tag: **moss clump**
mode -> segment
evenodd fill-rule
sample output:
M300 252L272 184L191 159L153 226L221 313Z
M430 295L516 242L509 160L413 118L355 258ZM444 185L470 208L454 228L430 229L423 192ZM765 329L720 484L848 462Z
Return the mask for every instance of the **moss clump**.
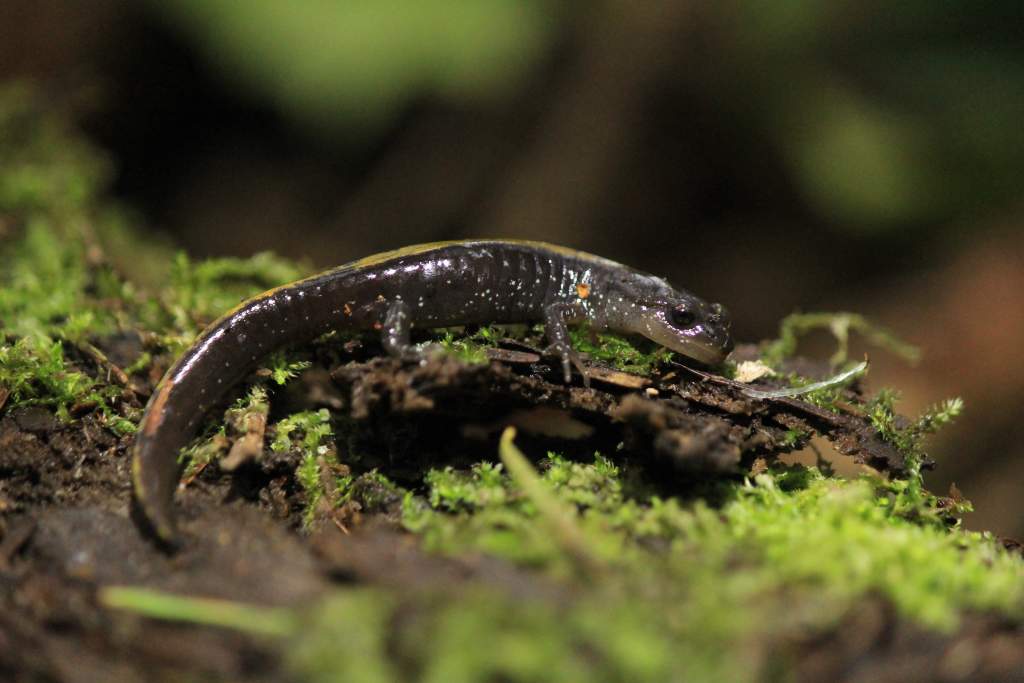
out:
M336 589L312 610L300 611L284 644L290 665L303 680L531 681L536 680L750 680L786 670L786 651L776 645L831 628L860 603L882 595L902 616L928 628L948 632L965 612L978 611L1024 621L1024 561L1004 551L989 535L950 529L923 498L914 514L899 511L906 486L872 477L847 482L826 477L812 467L778 467L734 487L730 500L719 509L673 498L627 498L617 468L602 457L583 465L550 455L543 463L539 481L565 511L596 562L585 569L565 556L574 550L537 532L545 504L499 465L478 465L463 474L449 468L430 472L425 498L406 496L406 523L433 549L462 557L483 551L538 570L555 580L574 579L564 590L539 589L535 595L508 592L498 584L471 582L455 588L396 593L384 588ZM267 613L276 624L280 614Z
M906 457L907 476L902 480L908 500L905 506L913 511L930 496L924 489L921 468L925 455L923 448L924 437L935 432L955 419L963 411L963 401L958 397L946 400L924 411L916 420L909 422L895 412L895 405L899 394L891 389L883 389L865 404L866 411L874 426L882 437L897 447ZM969 509L970 503L965 503L965 510Z
M0 339L0 388L8 394L7 405L12 408L33 405L50 406L62 420L70 420L71 414L97 410L101 413L103 422L119 435L132 432L139 413L124 399L123 375L109 376L109 362L91 342L119 330L124 308L121 302L126 290L109 269L102 266L88 267L84 242L62 236L48 217L36 216L28 221L23 238L12 244L0 246L0 256L8 266L0 274L0 323L5 333Z
M304 370L311 367L312 363L308 360L295 358L294 354L290 354L284 351L275 351L264 361L263 365L271 380L278 385L284 385L290 380L294 379Z
M303 490L305 499L303 517L304 526L311 527L322 501L333 507L337 497L337 483L331 470L339 466L333 444L329 410L325 409L315 411L304 411L289 416L277 422L272 428L274 435L270 445L272 450L278 452L297 450L300 454L301 460L296 472L296 479Z
M394 483L386 476L376 470L372 470L356 476L348 476L340 479L338 488L339 502L344 503L356 503L361 512L384 513L398 507L408 492Z
M904 493L898 484L871 478L847 481L826 478L813 468L777 468L735 487L731 500L719 509L671 498L624 499L616 468L600 458L588 466L551 457L543 466L542 482L567 510L598 561L581 580L579 564L566 561L564 545L538 539L538 503L497 466L477 466L466 479L446 469L432 472L424 506L410 512L415 530L435 549L460 556L485 551L540 570L557 582L533 595L507 591L499 584L472 582L451 588L397 593L385 588L336 589L310 610L299 610L282 645L296 674L303 680L531 681L536 680L751 680L786 669L786 651L776 645L835 627L859 603L882 595L905 617L927 628L949 631L965 611L985 612L1016 621L1024 620L1024 563L986 535L915 522L896 512L893 500ZM501 526L507 543L489 541ZM576 579L559 591L559 577ZM267 619L277 624L282 616L271 610ZM524 545L535 550L524 558Z
M292 652L292 664L317 681L343 674L362 646L388 642L388 653L376 647L368 669L387 681L403 674L416 679L445 681L570 679L603 680L748 680L785 667L784 657L769 643L832 627L860 602L882 595L905 617L927 628L949 631L966 611L992 612L1014 620L1024 619L1024 561L1005 552L989 535L948 529L931 499L918 499L911 515L904 483L865 477L854 481L831 480L813 468L777 468L735 487L731 499L719 509L671 498L625 499L617 468L602 458L587 466L550 456L544 463L541 481L565 508L598 565L588 570L589 579L558 601L541 595L528 600L481 585L451 593L399 597L384 590L343 591L312 614L312 626ZM458 556L484 551L565 579L580 570L564 545L541 531L539 502L496 465L477 465L466 474L447 469L428 473L426 499L406 497L405 522L431 549ZM351 652L344 638L325 637L338 622L361 630Z
M451 330L445 330L442 336L437 341L438 347L445 353L464 363L472 365L479 365L488 363L487 348L494 346L494 342L498 337L494 328L483 328L470 336L460 335Z
M429 488L428 500L433 508L452 512L470 510L496 503L507 503L508 491L506 487L501 464L483 462L472 466L469 471L456 470L451 467L430 470L425 477L425 482Z
M263 430L270 407L269 399L266 389L260 384L251 386L246 395L236 400L224 414L222 423L211 428L213 432L196 440L179 454L179 461L184 464L184 480L189 481L211 463L221 460L231 445L228 435L243 439L249 438L255 440L256 444L246 443L252 450L262 449Z
M963 411L963 401L959 398L948 399L928 409L914 421L908 422L895 412L895 405L899 397L898 393L892 389L882 388L866 405L868 415L881 436L905 452L911 453L920 451L924 437L937 431L954 420Z
M78 370L67 360L62 341L31 337L18 339L14 344L0 344L0 388L4 388L6 401L15 407L38 405L51 407L60 419L69 420L72 412L100 411L101 421L117 435L133 433L140 413L129 406L122 406L120 402L124 391L121 387L100 381Z
M728 587L714 588L711 576L727 584L728 566L744 566L758 582L747 587L766 595L794 588L819 586L837 606L871 594L886 595L908 617L937 628L950 628L964 609L993 610L1021 616L1024 608L1024 563L1002 552L989 536L947 529L951 510L902 481L863 478L851 482L827 478L814 468L774 469L734 489L731 499L717 511L700 502L690 506L679 499L626 498L616 469L603 458L584 466L555 457L547 460L541 479L578 513L576 522L594 545L592 552L624 575L649 578L642 568L658 566L669 572L662 580L671 583L696 575L708 577L707 591L722 592L721 600L728 600ZM428 474L427 506L406 502L405 526L422 536L427 547L453 556L481 550L563 573L566 567L561 547L529 520L537 517L537 508L512 479L493 466L476 466L467 477L451 471ZM670 552L650 552L667 542Z
M570 329L570 339L574 349L588 355L595 360L609 365L621 371L642 375L650 375L654 369L672 358L672 352L647 340L630 340L620 335L604 331L596 331L586 324Z

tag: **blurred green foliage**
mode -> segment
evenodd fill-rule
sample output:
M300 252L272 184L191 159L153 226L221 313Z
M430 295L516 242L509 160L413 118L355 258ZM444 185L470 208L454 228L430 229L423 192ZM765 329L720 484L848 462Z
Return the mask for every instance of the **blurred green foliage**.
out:
M916 1L907 3L801 2L777 3L741 0L723 5L708 4L684 19L708 37L703 51L662 57L688 61L659 66L669 77L652 87L673 90L689 69L708 72L691 95L715 108L737 132L764 138L775 151L807 205L829 225L862 231L880 231L955 217L966 211L1017 198L1024 173L1024 53L1006 28L1024 22L1024 6L1008 1L979 4ZM515 90L529 78L557 40L572 27L606 31L610 40L640 40L628 24L658 11L656 6L632 8L632 18L615 3L561 4L543 0L479 0L469 3L446 0L312 0L298 4L263 0L176 0L152 5L190 36L227 78L272 101L292 119L319 132L367 141L417 99L478 103ZM679 122L681 136L690 122ZM619 45L608 54L625 54Z
M720 75L752 123L766 132L791 170L795 184L811 208L837 226L868 231L892 229L913 222L955 217L964 211L1018 198L1024 166L1024 91L1024 53L1008 28L1024 22L1024 4L1004 1L983 4L915 1L906 3L802 2L768 4L751 0L741 0L733 54Z
M309 0L298 4L265 0L174 0L154 4L197 41L230 81L237 81L273 100L292 117L332 131L350 132L384 125L415 97L429 95L456 101L486 99L504 91L525 76L545 52L559 13L553 5L539 0L476 0L472 3L443 0Z
M43 214L65 219L85 206L108 184L113 170L108 159L79 137L71 136L64 112L52 111L59 108L57 102L45 102L34 88L26 84L15 82L0 85L0 158L3 164L0 179L0 212L21 212L36 219ZM41 108L50 105L47 115L41 115Z

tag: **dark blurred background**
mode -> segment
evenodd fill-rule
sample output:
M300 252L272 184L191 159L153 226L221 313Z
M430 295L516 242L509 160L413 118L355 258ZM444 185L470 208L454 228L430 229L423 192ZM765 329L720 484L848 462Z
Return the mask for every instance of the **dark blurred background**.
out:
M0 80L30 78L75 115L82 129L116 161L115 197L137 210L139 222L195 255L245 255L268 248L322 267L408 243L473 236L535 238L571 245L653 271L730 307L739 339L773 337L778 320L794 310L851 310L867 314L925 350L917 368L875 350L870 386L900 386L910 415L947 396L962 395L968 404L964 417L932 443L939 466L927 481L939 493L955 481L978 508L969 525L1024 537L1024 364L1024 232L1024 4L1014 0L973 3L932 0L803 2L563 2L536 0L313 0L292 4L273 0L4 0L0 5ZM820 338L809 351L828 353Z

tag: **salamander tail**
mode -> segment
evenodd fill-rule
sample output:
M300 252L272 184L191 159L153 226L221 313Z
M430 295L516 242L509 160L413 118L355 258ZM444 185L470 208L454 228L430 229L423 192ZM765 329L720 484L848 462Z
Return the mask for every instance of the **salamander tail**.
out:
M133 482L133 491L131 505L131 516L138 527L164 549L174 551L182 545L175 518L173 502L173 487L168 490L165 482L154 476L155 472L152 467L146 467L143 444L137 444L133 456L132 468Z

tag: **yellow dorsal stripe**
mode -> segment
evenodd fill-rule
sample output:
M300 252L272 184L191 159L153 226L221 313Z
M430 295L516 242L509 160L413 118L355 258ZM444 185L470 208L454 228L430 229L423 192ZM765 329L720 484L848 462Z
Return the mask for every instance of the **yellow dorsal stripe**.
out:
M537 241L506 239L484 239L442 241L413 245L368 256L341 267L339 269L356 269L369 267L382 264L394 259L421 254L432 250L455 246L492 246L513 245L529 247L552 252L569 257L595 261L615 265L619 265L606 259L584 252L548 243Z

